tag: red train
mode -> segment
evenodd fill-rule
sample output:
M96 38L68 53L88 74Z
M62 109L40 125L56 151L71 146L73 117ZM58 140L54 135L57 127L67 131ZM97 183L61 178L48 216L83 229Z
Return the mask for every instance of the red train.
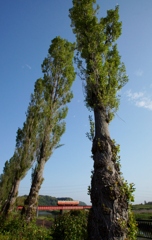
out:
M79 205L79 201L58 201L57 204L59 206L78 206Z

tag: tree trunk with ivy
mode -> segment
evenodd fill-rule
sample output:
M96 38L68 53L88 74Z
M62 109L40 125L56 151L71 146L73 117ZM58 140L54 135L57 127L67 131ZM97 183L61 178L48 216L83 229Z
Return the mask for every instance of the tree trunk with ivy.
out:
M116 160L116 147L110 137L108 128L107 115L103 108L97 108L94 110L95 122L95 138L94 136L92 151L94 163L94 170L92 178L91 187L91 195L92 207L89 218L89 233L90 239L97 239L110 240L119 239L125 240L127 235L128 213L128 200L126 194L122 192L123 184L121 177L120 178L119 166Z
M94 126L95 130L94 135L92 129L92 122L90 126L91 132L87 136L93 141L92 148L92 157L94 161L94 168L92 172L91 188L89 188L91 197L92 207L89 217L88 228L89 240L116 240L135 239L136 227L132 216L130 213L129 203L133 200L132 193L134 189L132 184L128 185L126 181L124 181L120 171L120 166L118 153L119 151L119 145L116 145L114 140L110 139L109 128L109 124L119 107L119 98L118 91L125 85L128 80L124 64L121 62L119 53L117 47L116 41L121 34L121 22L119 22L119 9L118 5L114 10L108 10L106 17L102 18L96 17L99 10L98 4L95 9L96 0L73 0L73 7L69 10L73 31L76 36L77 50L77 54L75 58L79 71L80 69L79 75L84 82L85 92L85 100L87 108L94 113Z

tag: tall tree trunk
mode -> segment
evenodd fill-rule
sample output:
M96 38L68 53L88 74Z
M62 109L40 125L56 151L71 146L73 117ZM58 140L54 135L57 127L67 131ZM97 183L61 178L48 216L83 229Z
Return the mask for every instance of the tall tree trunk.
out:
M35 169L34 175L32 180L32 184L30 190L30 192L27 198L24 203L25 203L25 205L22 210L21 214L25 214L25 215L27 222L30 222L36 215L37 206L38 202L39 191L41 187L41 185L43 181L43 173L46 160L45 155L45 148L43 144L43 142L41 148L40 153L40 157L37 165Z
M127 211L128 209L128 205L126 196L122 194L121 188L123 184L121 177L120 178L119 168L116 163L113 151L114 147L115 147L113 142L110 137L108 129L108 121L106 112L103 106L103 109L95 108L94 112L95 120L95 137L93 141L92 151L94 163L94 171L92 176L91 187L91 193L92 209L90 212L89 222L88 224L89 240L126 240L126 231L127 227L128 215Z
M17 197L19 186L21 179L17 179L17 177L14 181L13 185L9 193L8 199L6 201L3 205L2 207L2 211L1 212L6 216L14 209L14 205Z

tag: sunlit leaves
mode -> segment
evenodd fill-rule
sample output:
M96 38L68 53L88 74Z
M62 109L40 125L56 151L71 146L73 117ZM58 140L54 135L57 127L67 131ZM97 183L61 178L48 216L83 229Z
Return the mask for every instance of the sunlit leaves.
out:
M80 75L83 80L85 79L86 83L85 91L86 93L86 103L87 107L94 109L95 107L99 107L103 106L107 109L107 113L111 113L111 117L118 108L119 104L119 100L117 92L121 89L128 80L125 70L125 66L121 63L120 56L118 52L117 47L115 42L121 34L121 23L119 20L119 9L118 5L114 10L108 10L106 17L99 19L97 17L97 12L99 7L95 8L96 1L90 0L85 0L79 1L73 0L73 6L70 10L71 25L76 36L77 42L77 49L79 53L76 57L76 61L80 70Z

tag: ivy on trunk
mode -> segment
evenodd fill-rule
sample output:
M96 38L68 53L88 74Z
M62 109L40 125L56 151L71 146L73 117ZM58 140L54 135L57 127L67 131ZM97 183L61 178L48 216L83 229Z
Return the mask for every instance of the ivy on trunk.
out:
M99 10L98 4L95 9L96 0L73 0L73 6L69 11L69 15L71 19L71 26L76 37L76 41L77 53L75 58L79 71L80 69L79 75L84 82L85 90L85 100L87 108L94 113L94 122L95 130L92 148L92 156L94 163L94 167L91 179L91 187L89 190L91 197L92 207L89 218L88 227L89 240L116 240L135 239L135 227L132 225L129 230L130 223L129 220L130 209L129 205L131 200L133 200L132 193L134 189L132 184L128 185L123 179L120 172L119 155L118 157L119 148L110 137L109 128L109 124L119 107L119 98L118 91L127 83L128 79L124 65L121 60L117 47L116 41L121 34L121 23L119 20L119 9L118 5L114 10L108 10L106 17L100 19L96 16ZM93 134L91 132L88 138L92 139ZM92 126L90 126L91 131L92 131ZM134 232L131 230L134 228Z

